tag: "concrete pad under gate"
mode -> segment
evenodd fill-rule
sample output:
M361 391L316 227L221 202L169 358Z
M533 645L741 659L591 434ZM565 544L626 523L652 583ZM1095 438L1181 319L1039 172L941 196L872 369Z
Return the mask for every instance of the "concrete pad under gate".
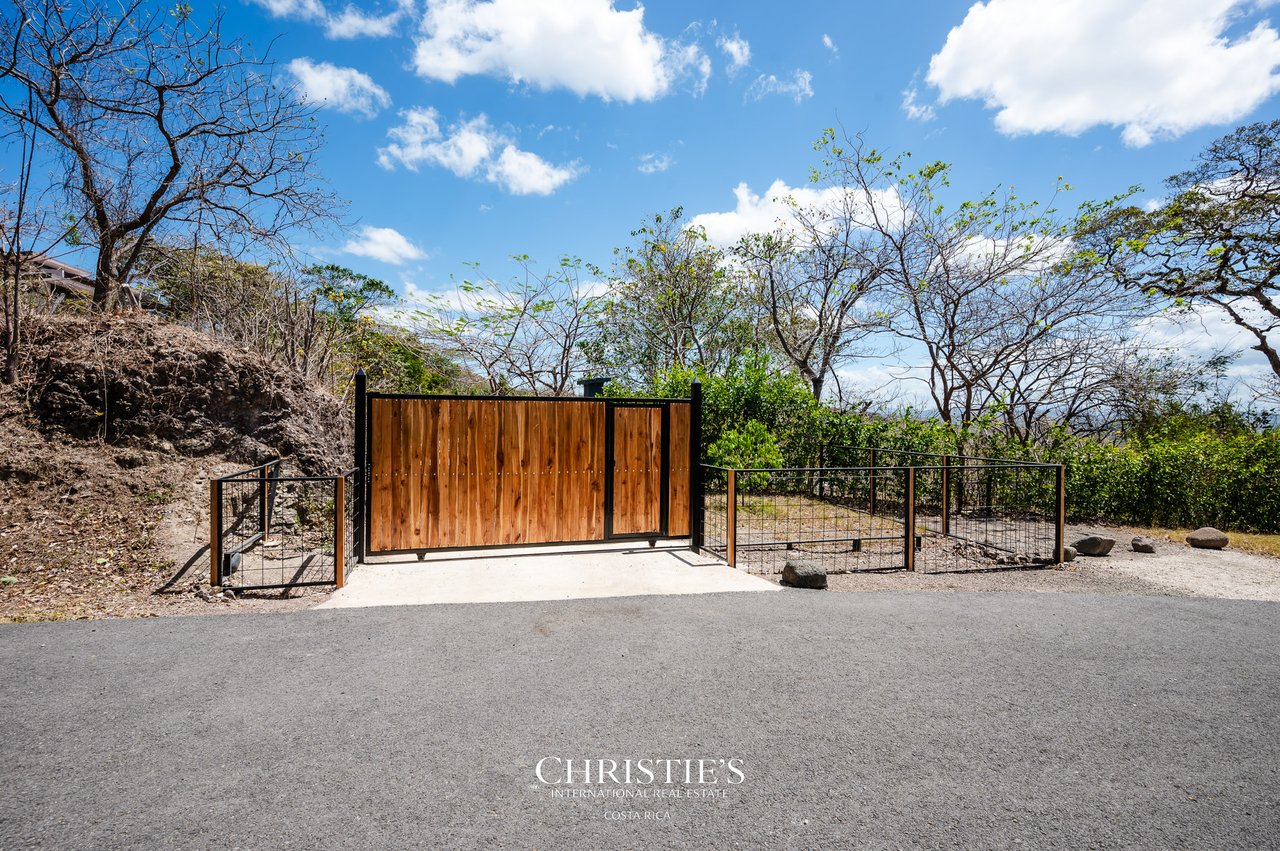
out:
M693 553L685 546L648 547L645 543L626 542L516 549L500 549L428 554L422 562L414 555L378 556L352 570L344 588L338 590L316 608L332 608L457 603L536 601L647 595L664 595L781 590L774 583L732 568L711 557Z

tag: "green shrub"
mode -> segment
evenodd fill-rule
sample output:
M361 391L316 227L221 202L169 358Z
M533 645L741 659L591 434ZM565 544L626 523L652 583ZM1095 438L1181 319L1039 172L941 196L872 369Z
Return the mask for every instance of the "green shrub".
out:
M783 457L774 437L763 423L750 419L741 430L733 429L722 434L720 438L709 446L707 452L708 464L736 469L779 468L783 466ZM770 477L768 473L750 473L736 479L736 486L745 491L764 489L768 485Z

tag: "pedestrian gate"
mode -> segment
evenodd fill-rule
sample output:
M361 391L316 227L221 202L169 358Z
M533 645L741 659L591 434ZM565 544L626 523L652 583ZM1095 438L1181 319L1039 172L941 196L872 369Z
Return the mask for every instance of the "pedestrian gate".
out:
M700 416L691 400L387 395L364 393L361 385L357 393L357 466L366 472L357 514L363 521L357 541L363 554L374 555L442 549L689 537L694 522L691 497Z

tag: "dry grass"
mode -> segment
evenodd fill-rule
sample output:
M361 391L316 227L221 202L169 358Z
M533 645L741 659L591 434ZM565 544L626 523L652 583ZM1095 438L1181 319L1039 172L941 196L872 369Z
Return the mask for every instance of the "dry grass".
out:
M1280 558L1280 534L1272 534L1233 532L1227 532L1230 542L1229 547L1240 551ZM1125 527L1125 531L1148 536L1157 539L1162 539L1185 544L1186 537L1193 529L1180 529Z

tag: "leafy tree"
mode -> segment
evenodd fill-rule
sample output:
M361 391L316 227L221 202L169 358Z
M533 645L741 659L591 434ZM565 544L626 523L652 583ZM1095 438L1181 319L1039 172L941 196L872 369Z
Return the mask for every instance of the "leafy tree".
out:
M1136 289L1186 305L1207 304L1221 308L1235 324L1249 333L1255 341L1253 348L1265 356L1276 379L1280 381L1280 120L1246 125L1208 145L1192 168L1165 181L1172 197L1154 211L1128 207L1093 216L1091 223L1092 246L1105 258L1118 278Z
M322 139L311 108L301 102L293 88L274 83L272 63L254 58L240 40L223 38L221 12L206 23L197 23L188 4L158 10L141 0L129 0L118 6L99 0L68 4L57 0L15 0L0 20L0 114L11 127L32 131L39 144L59 158L64 207L83 213L87 232L80 237L96 249L94 304L109 310L152 241L212 244L227 252L235 245L280 241L295 228L330 220L338 204L319 186L314 164Z
M662 370L675 367L698 367L708 372L718 372L751 345L752 325L743 304L742 293L722 249L710 244L704 229L684 223L682 207L675 207L668 213L654 215L649 223L630 234L639 244L615 251L616 266L607 297L599 341L592 355L597 368L648 383Z

